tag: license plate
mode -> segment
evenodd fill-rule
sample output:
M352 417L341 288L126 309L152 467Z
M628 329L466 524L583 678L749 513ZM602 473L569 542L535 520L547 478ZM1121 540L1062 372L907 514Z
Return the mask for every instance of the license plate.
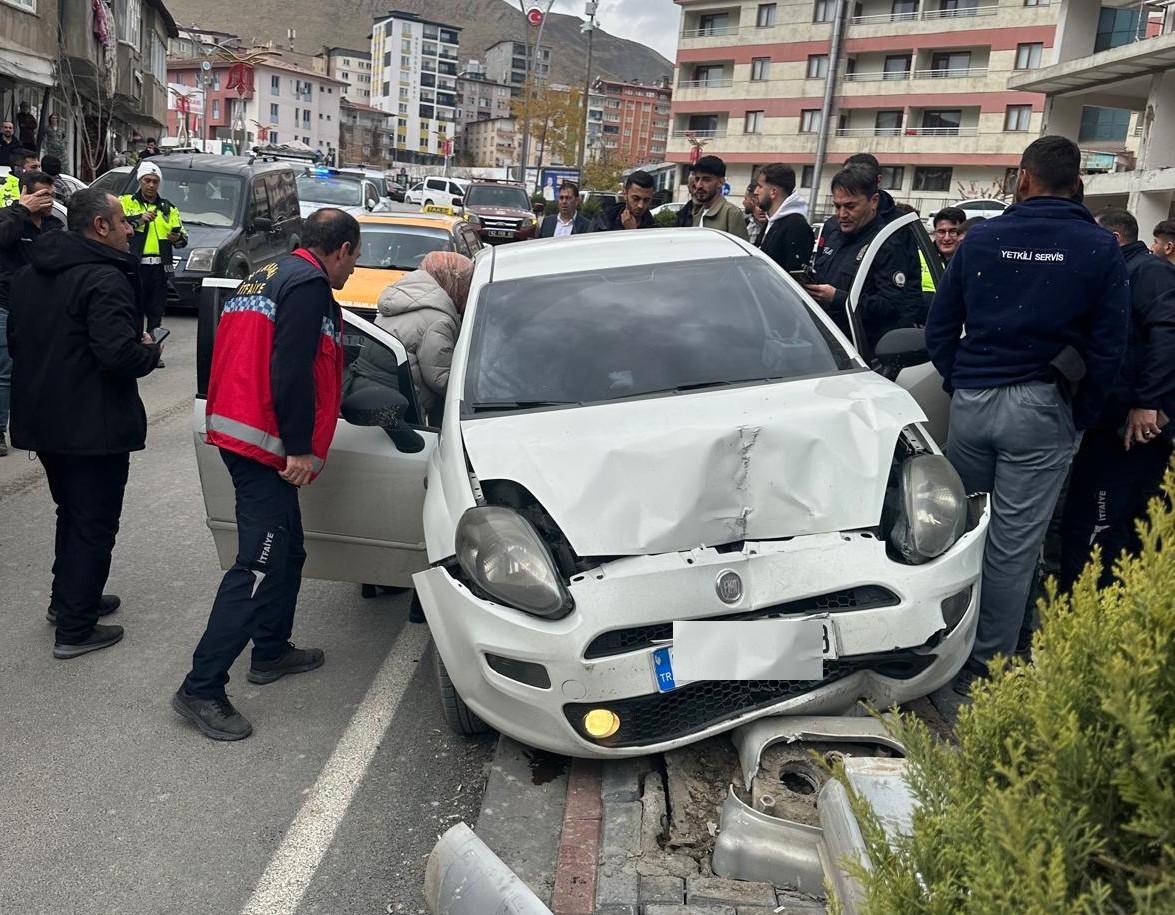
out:
M510 237L513 233L509 231L505 230L490 230L488 234L492 237L499 237L503 238Z
M658 692L663 693L673 691L686 683L677 680L674 672L672 646L665 645L655 648L651 656L653 678ZM822 644L822 660L835 660L838 656L836 641L829 622L821 619L823 639ZM775 621L781 624L810 622L809 620L801 621ZM729 625L737 626L738 622L733 622Z

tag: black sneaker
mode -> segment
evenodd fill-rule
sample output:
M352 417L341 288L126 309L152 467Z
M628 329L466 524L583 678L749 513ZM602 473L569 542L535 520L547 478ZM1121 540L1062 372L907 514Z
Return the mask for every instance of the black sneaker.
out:
M161 358L155 367L161 369L166 367L164 362Z
M55 659L69 659L109 647L119 642L123 638L124 632L123 627L115 625L109 626L98 624L88 637L80 642L67 644L60 642L55 643L52 653Z
M961 708L970 704L972 700L970 693L973 682L978 678L976 674L964 668L949 682L930 694L929 699L931 703L939 713L953 725Z
M117 595L109 594L105 594L100 597L98 615L101 617L107 616L118 610L121 605L121 600ZM47 610L46 615L47 621L56 625L57 613L56 608L51 605Z
M171 697L171 706L180 715L195 724L198 729L208 737L215 740L232 741L243 739L251 735L253 726L234 707L227 698L202 699L188 695L182 687Z
M298 649L291 645L282 656L271 662L252 662L247 675L248 681L255 684L266 684L271 683L288 674L305 672L321 667L324 662L324 652L319 649Z
M0 457L8 455L9 451L6 439L6 435L4 431L0 429Z

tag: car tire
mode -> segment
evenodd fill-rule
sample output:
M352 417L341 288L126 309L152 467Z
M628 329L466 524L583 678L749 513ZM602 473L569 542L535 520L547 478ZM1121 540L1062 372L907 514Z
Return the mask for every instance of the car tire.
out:
M431 206L435 203L431 199L429 200L425 200L423 204L423 206Z
M489 732L493 729L479 718L465 703L458 694L441 658L434 645L435 670L438 688L441 697L443 714L447 724L453 732L462 736L475 736Z

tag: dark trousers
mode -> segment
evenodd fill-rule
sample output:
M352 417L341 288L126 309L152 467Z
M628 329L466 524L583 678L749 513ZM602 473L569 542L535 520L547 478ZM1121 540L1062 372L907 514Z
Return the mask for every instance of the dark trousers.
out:
M1133 444L1129 452L1124 449L1121 435L1109 431L1087 430L1073 465L1062 523L1062 560L1059 580L1062 590L1069 590L1089 560L1094 545L1101 545L1103 568L1098 587L1105 587L1113 581L1112 566L1123 551L1136 553L1141 547L1134 523L1145 516L1149 499L1158 494L1171 453L1171 443L1164 435L1147 444Z
M167 300L168 274L163 265L154 265L148 264L139 266L139 273L141 292L141 305L148 332L161 325Z
M109 574L129 471L129 453L104 456L76 456L39 453L39 458L45 470L50 490L57 508L51 605L57 612L57 642L71 644L86 640L98 621L99 602Z
M193 655L193 668L183 683L187 694L205 699L224 697L230 667L252 639L254 663L276 660L288 649L305 556L297 487L282 480L276 470L223 449L220 454L232 477L236 499L235 511L238 530L238 552L235 563L224 576L213 605L207 628Z

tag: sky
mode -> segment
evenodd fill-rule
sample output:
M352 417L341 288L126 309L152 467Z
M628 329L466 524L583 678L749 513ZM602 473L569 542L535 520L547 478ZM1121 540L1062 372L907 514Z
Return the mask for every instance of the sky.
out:
M642 43L653 48L671 61L676 60L677 38L681 8L671 0L598 0L596 22L611 34ZM554 0L551 11L584 17L584 0ZM540 4L545 5L545 0L537 0Z

